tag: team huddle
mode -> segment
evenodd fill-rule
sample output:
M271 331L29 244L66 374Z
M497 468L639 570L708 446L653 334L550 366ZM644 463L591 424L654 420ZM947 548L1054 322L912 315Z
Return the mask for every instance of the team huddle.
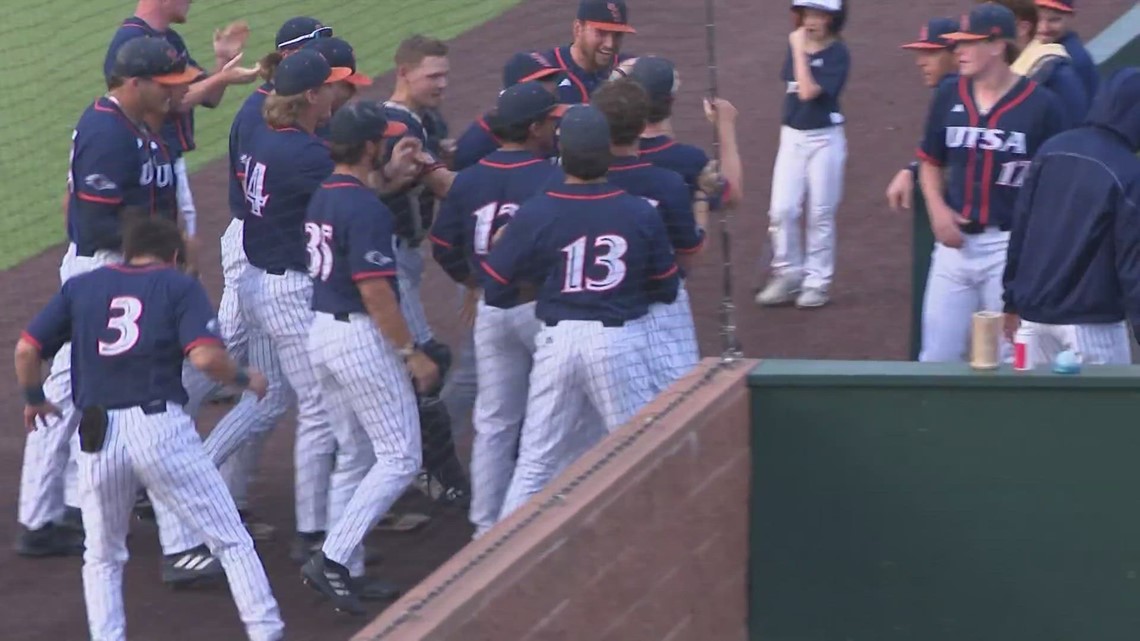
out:
M285 627L254 543L270 528L252 518L247 491L265 441L291 407L296 410L293 558L305 582L344 612L364 613L362 601L392 599L401 589L364 572L375 556L363 543L405 492L419 489L443 505L468 509L476 538L518 508L576 458L694 367L700 357L685 279L699 264L709 212L739 203L742 179L735 130L736 109L724 99L705 100L705 113L721 139L720 159L672 138L670 120L679 77L669 59L621 53L623 36L634 33L624 1L581 0L568 47L517 53L507 61L496 104L454 140L440 111L448 74L447 44L421 34L406 39L395 52L396 88L386 102L355 98L372 80L358 72L353 47L314 17L293 17L277 30L274 50L252 66L239 66L249 28L239 22L215 32L213 69L198 64L171 26L186 21L187 0L143 0L112 38L104 68L108 92L84 112L73 133L66 205L69 245L60 267L61 288L24 331L15 354L29 432L21 484L19 553L29 558L81 554L90 636L101 641L126 638L122 580L132 515L155 520L163 553L162 580L173 587L226 579L249 639L281 639ZM254 83L264 81L238 109L229 132L230 224L221 238L224 291L216 314L197 278L201 238L184 156L194 150L194 108L219 106L228 86ZM434 260L456 284L455 308L467 335L455 354L435 336L419 293L427 260ZM204 403L230 394L235 404L203 439L194 425ZM452 420L469 422L474 433L470 471L456 455ZM42 360L52 364L43 384Z

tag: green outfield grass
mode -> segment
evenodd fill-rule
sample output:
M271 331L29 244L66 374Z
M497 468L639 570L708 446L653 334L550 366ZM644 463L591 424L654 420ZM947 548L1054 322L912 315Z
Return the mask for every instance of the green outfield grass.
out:
M0 92L0 171L3 177L3 201L0 205L0 269L5 269L64 239L60 200L64 192L71 130L85 107L104 91L102 67L107 45L118 24L133 10L133 2L122 0L46 0L40 4L24 3L0 25L0 76L4 90ZM514 0L203 0L192 5L188 24L178 27L194 56L205 66L213 66L212 35L215 28L244 17L253 31L242 62L250 64L272 48L274 33L283 21L298 14L317 17L354 45L361 71L375 75L387 72L396 43L411 33L420 32L443 38L451 38L520 2ZM199 149L187 157L192 170L224 154L231 115L257 84L230 89L222 106L216 110L200 109L196 112Z

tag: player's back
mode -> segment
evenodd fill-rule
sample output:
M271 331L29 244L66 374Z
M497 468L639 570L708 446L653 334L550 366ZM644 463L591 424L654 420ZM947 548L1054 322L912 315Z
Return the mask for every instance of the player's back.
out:
M332 173L333 165L327 145L314 135L294 127L276 128L266 125L257 129L251 137L245 182L246 212L243 243L250 264L266 271L287 270L306 272L308 268L303 229L306 209L310 199L321 183Z
M531 200L519 213L541 218L535 240L546 260L535 267L543 279L537 298L536 316L549 324L564 320L596 320L608 324L620 324L646 315L655 284L676 277L677 269L658 211L642 198L630 195L610 183L582 185L560 185Z
M656 166L650 162L636 157L616 158L607 175L608 182L631 194L645 199L659 211L674 249L680 252L696 252L703 241L703 233L697 228L692 209L691 193L682 176L675 171Z
M496 233L509 222L521 205L542 192L561 171L547 159L538 157L527 151L495 151L458 175L448 198L461 214L466 214L464 221L464 244L470 260L477 260L487 254Z
M245 154L251 137L257 128L265 126L262 110L267 96L272 90L272 83L265 83L245 99L232 121L229 137L229 203L232 216L240 219L244 217L246 210L246 204L244 191L245 165Z
M64 286L72 320L72 360L74 395L78 406L97 404L110 408L135 406L143 402L164 400L184 404L188 400L181 381L184 354L182 336L203 331L201 327L184 327L190 317L180 317L180 311L201 287L192 278L167 265L131 266L116 263L70 279Z
M640 139L640 157L656 166L673 171L681 175L692 191L699 189L697 180L709 160L707 154L700 148L689 144L680 142L668 136L654 136Z

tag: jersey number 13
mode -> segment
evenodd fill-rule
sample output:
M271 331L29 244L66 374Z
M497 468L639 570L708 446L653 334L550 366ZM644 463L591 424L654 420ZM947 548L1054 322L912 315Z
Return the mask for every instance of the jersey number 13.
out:
M564 270L565 274L562 293L570 293L589 291L600 292L616 288L623 282L627 272L627 266L623 259L628 249L628 243L624 237L614 234L606 234L594 239L592 253L586 236L581 237L561 249L565 259ZM603 269L605 274L600 278L592 278L585 275L587 255L593 253L593 264Z

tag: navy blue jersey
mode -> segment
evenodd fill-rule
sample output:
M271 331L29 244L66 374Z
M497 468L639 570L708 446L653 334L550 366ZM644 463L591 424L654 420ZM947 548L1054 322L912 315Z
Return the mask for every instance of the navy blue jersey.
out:
M617 157L610 167L607 178L610 183L633 195L644 198L657 209L665 225L667 233L676 254L692 254L698 252L705 239L705 232L697 227L693 212L693 203L690 190L681 175L676 172L656 166L638 157Z
M67 224L69 239L76 244L79 255L90 256L99 250L120 251L122 227L119 212L123 207L139 208L144 213L176 220L178 213L176 179L173 170L171 153L158 136L128 118L113 99L105 97L98 99L84 112L73 131L69 165L68 187L69 191Z
M1099 85L1100 78L1096 65L1087 49L1076 32L1070 31L1056 42L1064 47L1069 54L1072 67L1084 86L1091 104L1092 97L1096 95ZM1081 124L1077 121L1074 125Z
M332 314L367 313L356 282L373 278L388 278L396 292L396 264L392 214L382 203L376 193L353 176L333 174L325 180L309 202L304 225L307 243L309 275L314 279L312 310Z
M460 171L474 165L501 146L501 142L492 132L488 120L490 112L474 120L457 140L453 166L454 171Z
M113 36L105 57L104 68L105 79L110 80L115 58L121 46L131 39L146 36L162 38L169 42L190 67L202 70L201 66L191 57L184 40L177 32L171 29L161 32L157 31L139 17L133 16L124 20ZM161 131L162 137L176 159L185 153L196 148L194 136L194 116L192 108L184 113L171 112Z
M479 270L479 264L489 254L495 234L509 222L522 204L538 194L561 176L561 170L547 159L539 157L528 151L494 151L475 165L458 173L446 199L442 202L439 215L430 232L434 258L455 281L462 282ZM509 298L495 302L502 307L514 306L517 290L508 287Z
M561 104L589 103L589 97L601 84L608 80L612 72L612 66L593 72L586 71L575 62L571 54L571 46L567 45L550 50L542 51L541 55L555 63L564 72L564 76L559 82L557 95ZM636 56L626 53L620 53L617 57L616 64Z
M308 255L304 226L306 212L310 199L323 181L331 175L334 166L324 141L312 134L296 128L273 129L267 125L256 129L249 142L245 187L246 205L243 246L251 265L270 272L296 271L308 273Z
M794 73L791 47L789 46L780 77L786 84L786 92L782 114L782 124L797 130L814 130L840 125L845 121L839 100L849 75L851 63L849 50L843 41L836 41L820 51L808 55L813 78L823 91L815 98L809 101L802 101L797 93L798 85Z
M654 136L640 139L640 157L658 167L673 171L681 175L693 194L700 190L699 178L710 159L704 150L693 145L678 142L668 135ZM732 184L726 184L723 193L709 199L710 208L719 209L723 200L733 188Z
M1055 95L1024 77L984 115L980 114L973 97L973 83L963 76L955 85L941 84L931 104L918 154L921 159L947 169L945 198L948 206L973 222L962 228L968 233L976 233L988 226L1008 230L1017 196L1033 157L1044 141L1064 129L1066 121L1062 107Z
M480 280L488 299L498 297L502 288L525 281L538 286L536 316L550 326L564 320L598 321L608 325L619 325L646 315L650 302L672 302L676 297L679 281L674 253L660 215L650 203L606 183L559 185L523 204L482 265Z
M106 266L69 279L30 324L22 336L38 347L45 358L51 358L67 342L71 343L72 399L78 408L101 406L111 410L167 401L183 405L189 400L181 381L184 354L199 345L210 343L221 345L214 313L205 291L198 281L167 265L130 266L118 264Z
M395 229L397 237L413 240L417 245L423 236L423 232L430 228L436 203L435 195L421 182L416 182L400 191L382 196L383 202L392 212L395 217L396 225ZM388 120L402 123L407 126L406 137L412 137L420 140L424 149L437 159L441 157L441 142L447 135L446 126L441 117L430 112L425 115L418 114L397 103L385 102L385 114ZM398 137L389 141L389 153L398 141Z
M249 138L256 129L266 127L262 112L266 98L273 89L272 83L265 83L246 99L237 112L231 125L229 136L229 205L232 217L243 219L247 207L244 189L244 181L248 156L242 151L248 144Z

